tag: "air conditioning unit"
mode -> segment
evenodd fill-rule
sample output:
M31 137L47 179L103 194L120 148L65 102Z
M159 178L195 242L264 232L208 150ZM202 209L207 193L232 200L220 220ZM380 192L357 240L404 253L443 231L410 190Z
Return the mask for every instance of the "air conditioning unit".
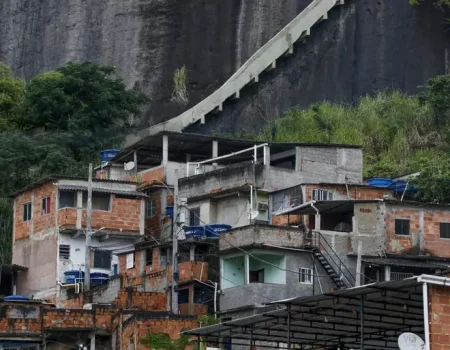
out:
M269 208L267 203L259 202L258 203L258 211L268 211Z

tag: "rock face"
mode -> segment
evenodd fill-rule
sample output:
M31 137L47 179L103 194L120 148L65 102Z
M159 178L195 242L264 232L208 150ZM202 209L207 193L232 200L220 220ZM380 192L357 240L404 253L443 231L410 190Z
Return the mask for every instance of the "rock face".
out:
M201 100L223 83L245 60L307 6L311 0L69 0L0 0L0 60L10 65L15 75L28 79L41 72L55 68L69 61L94 61L116 66L119 74L129 86L152 94L153 102L137 125L142 128L173 117ZM277 69L261 77L261 82L241 91L241 99L224 105L224 112L208 118L205 126L194 126L191 130L206 132L234 132L241 129L252 129L268 119L295 105L305 106L324 99L349 102L361 95L388 88L399 88L407 92L413 92L429 78L447 72L449 35L445 30L442 12L433 8L429 0L417 8L411 8L406 0L346 0L345 6L334 9L330 14L329 19L314 28L306 43L297 45L294 54L278 62ZM174 70L184 65L188 69L188 105L179 104L172 99Z

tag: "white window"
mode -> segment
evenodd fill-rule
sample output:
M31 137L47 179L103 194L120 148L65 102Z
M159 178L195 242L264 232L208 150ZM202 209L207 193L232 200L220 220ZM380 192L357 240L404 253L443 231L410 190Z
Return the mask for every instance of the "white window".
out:
M334 196L333 192L325 190L315 189L313 189L312 192L312 200L318 201L322 201L333 200L334 198Z
M149 199L146 204L147 205L146 216L147 217L152 217L156 215L157 215L157 198L155 197L153 197Z
M135 264L135 254L133 251L132 253L128 253L126 256L126 268L129 269L134 268Z
M300 268L299 271L299 282L303 284L312 284L312 277L313 273L312 269L304 268Z
M70 245L65 245L61 244L60 246L59 244L59 256L60 260L69 260L70 258Z

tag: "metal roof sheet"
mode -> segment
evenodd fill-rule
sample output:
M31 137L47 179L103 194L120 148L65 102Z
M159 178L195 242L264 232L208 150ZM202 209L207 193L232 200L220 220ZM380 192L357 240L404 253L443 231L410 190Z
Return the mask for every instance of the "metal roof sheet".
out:
M109 193L127 196L140 197L147 197L147 195L141 192L137 191L120 190L111 188L111 189L95 187L93 187L92 190L94 192L105 193ZM77 185L57 184L56 186L61 190L85 191L87 191L89 187L85 186Z
M450 265L450 263L446 265L441 263L439 264L434 262L428 261L420 261L411 259L403 258L367 258L363 257L362 260L363 261L370 264L384 265L404 267L427 268L448 268Z

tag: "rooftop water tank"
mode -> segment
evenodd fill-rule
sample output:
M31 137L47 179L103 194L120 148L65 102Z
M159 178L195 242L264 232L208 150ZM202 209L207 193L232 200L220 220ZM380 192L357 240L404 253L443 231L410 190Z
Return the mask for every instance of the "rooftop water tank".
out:
M216 223L214 224L210 224L205 226L206 234L207 237L210 238L218 238L220 234L224 233L232 229L232 226L226 224L222 224Z
M84 281L84 275L85 275L84 271L76 270L70 270L65 272L64 271L65 278L65 282L66 284L83 283Z
M107 162L111 159L113 158L120 153L120 150L116 149L107 149L109 150L104 150L100 152L101 154L101 158L102 162Z
M109 275L105 273L91 273L91 284L94 285L103 285L108 284L109 280Z
M8 296L4 297L4 300L7 301L25 301L29 300L29 298L25 296L19 295L10 295L12 296Z
M201 238L205 237L205 230L204 226L185 226L184 228L186 239L197 237L197 238Z
M382 188L388 188L391 184L393 179L387 178L375 177L377 178L371 178L367 180L368 185L373 187Z

